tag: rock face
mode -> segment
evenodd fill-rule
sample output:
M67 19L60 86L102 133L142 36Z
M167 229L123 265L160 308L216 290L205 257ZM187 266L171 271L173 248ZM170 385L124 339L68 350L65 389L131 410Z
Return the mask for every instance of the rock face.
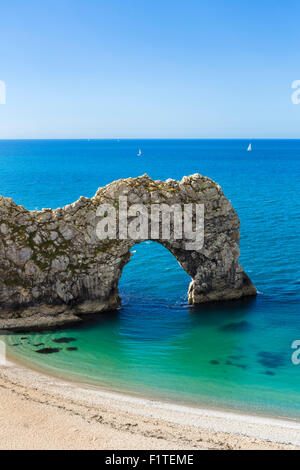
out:
M180 180L154 181L146 175L116 181L98 190L92 199L82 197L72 204L55 210L29 211L9 198L0 197L0 328L35 327L39 328L81 320L83 315L114 309L119 306L118 283L124 266L130 259L130 250L135 243L150 239L150 235L142 239L143 233L134 239L119 239L119 231L117 239L100 240L97 234L97 225L101 218L96 211L100 205L110 204L119 215L119 196L127 197L128 207L141 203L150 209L150 205L163 203L167 205L204 204L204 246L199 250L186 249L187 237L180 239L170 239L160 238L156 240L169 250L192 279L188 295L190 304L212 301L233 299L256 294L256 290L239 263L239 219L231 204L218 185L208 178L196 174Z

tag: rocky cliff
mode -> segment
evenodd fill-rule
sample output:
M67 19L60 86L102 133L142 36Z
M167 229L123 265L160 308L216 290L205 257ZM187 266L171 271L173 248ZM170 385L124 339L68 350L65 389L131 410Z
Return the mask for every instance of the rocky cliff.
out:
M212 301L233 299L256 294L256 290L239 263L239 219L231 204L217 184L208 178L196 174L180 180L155 181L146 176L119 180L99 189L92 199L82 197L72 204L55 210L29 211L9 198L0 197L0 328L33 327L44 327L78 321L86 314L106 311L119 307L118 284L124 265L130 260L130 250L135 243L152 238L120 239L119 235L114 239L100 240L97 234L97 225L100 220L97 211L100 205L112 204L118 216L120 196L126 196L129 208L141 202L146 208L161 203L168 205L204 204L204 246L199 250L186 249L187 238L184 234L182 239L170 239L160 238L156 240L168 249L191 278L188 296L190 304Z

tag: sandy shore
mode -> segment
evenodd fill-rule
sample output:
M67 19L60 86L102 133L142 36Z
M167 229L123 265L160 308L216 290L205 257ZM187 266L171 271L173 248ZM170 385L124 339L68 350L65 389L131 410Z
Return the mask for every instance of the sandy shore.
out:
M0 367L0 417L2 425L0 429L0 449L110 449L114 450L129 449L168 449L172 450L187 449L287 449L300 448L300 424L288 421L257 417L179 406L102 391L59 380L31 370L17 364L10 363L7 367Z

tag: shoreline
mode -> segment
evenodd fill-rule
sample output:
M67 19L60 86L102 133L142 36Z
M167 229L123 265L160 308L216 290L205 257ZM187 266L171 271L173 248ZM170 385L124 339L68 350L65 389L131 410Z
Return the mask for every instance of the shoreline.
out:
M241 417L253 419L272 420L285 423L300 424L300 419L284 416L276 415L271 413L265 414L248 410L236 409L228 407L216 406L204 403L194 403L186 401L177 401L158 396L152 397L150 392L146 393L130 391L123 391L112 388L112 386L107 386L96 383L80 381L80 378L70 377L63 377L50 370L45 369L37 364L28 363L26 360L22 361L19 357L14 355L12 351L6 353L8 358L7 362L44 376L87 390L93 390L101 394L117 398L122 401L134 401L138 403L159 404L164 408L189 410L191 412L198 411L214 415L215 414L222 416L224 415Z
M5 430L0 431L0 449L7 449L70 449L109 449L113 450L132 449L284 449L300 448L300 423L289 419L254 416L236 412L215 410L193 407L137 397L119 392L105 391L99 388L60 379L26 367L9 359L7 367L0 367L0 401L6 403L6 407L0 413L3 422L9 423ZM30 429L24 437L24 426ZM20 412L12 419L18 408ZM27 412L31 419L27 421ZM31 417L36 415L37 421ZM74 435L74 426L77 430Z

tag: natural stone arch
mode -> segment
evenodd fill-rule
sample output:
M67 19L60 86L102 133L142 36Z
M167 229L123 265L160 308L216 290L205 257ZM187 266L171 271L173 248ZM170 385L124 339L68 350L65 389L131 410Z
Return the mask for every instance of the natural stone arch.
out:
M61 324L80 320L84 314L104 311L117 308L120 304L118 293L118 283L124 266L130 259L130 249L134 244L152 238L136 239L117 239L99 240L96 230L99 219L97 212L98 207L106 203L112 204L119 214L119 196L126 196L129 207L137 203L143 203L148 209L152 203L164 203L168 205L193 203L204 204L205 212L204 247L199 251L185 249L187 239L156 240L169 250L192 279L188 295L191 304L220 300L236 299L243 296L256 294L255 288L239 263L239 219L230 202L225 197L219 185L208 178L196 174L181 180L154 181L146 175L116 181L98 190L93 199L82 197L72 204L55 210L29 211L9 198L0 197L0 328L31 327L42 327Z

